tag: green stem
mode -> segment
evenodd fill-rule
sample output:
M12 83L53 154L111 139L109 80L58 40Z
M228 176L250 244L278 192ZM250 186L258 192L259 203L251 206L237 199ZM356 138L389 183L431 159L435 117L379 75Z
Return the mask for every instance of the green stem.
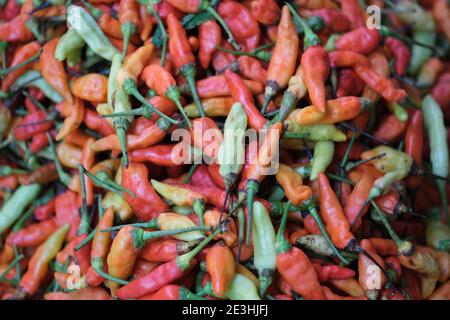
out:
M89 219L87 209L87 204L86 197L87 199L86 190L84 172L84 168L80 163L78 166L79 177L80 179L80 185L82 196L81 218L80 224L78 228L78 235L80 235L87 234L90 227L89 223Z
M47 133L47 137L49 144L51 152L53 155L53 160L55 164L58 175L62 183L68 187L70 186L71 179L70 175L65 172L62 167L57 155L56 149L52 139L49 133Z
M362 164L364 164L381 158L385 156L386 155L385 153L381 153L381 154L365 159L359 160L355 162L351 162L346 165L345 170L345 171L349 172L350 171L354 168Z
M167 40L168 36L166 31L162 20L157 10L155 8L153 3L153 15L155 18L157 22L159 28L160 28L163 40L161 56L160 63L161 66L164 66L166 56L167 48Z
M108 232L118 230L124 227L129 226L143 228L159 229L157 218L156 218L147 222L141 223L136 223L126 224L115 226L113 227L100 230L102 232Z
M304 50L312 46L319 45L320 43L320 38L316 35L305 21L301 18L297 12L290 3L286 3L286 4L288 8L291 12L295 20L297 20L302 26L304 30Z
M183 181L184 184L188 184L190 181L195 171L198 166L198 164L193 164L190 168L188 172Z
M208 4L207 5L204 9L205 10L214 17L214 18L221 26L224 30L227 35L227 40L236 50L240 50L241 49L239 45L236 42L233 35L229 29L226 23L222 18L215 10L215 9Z
M200 115L200 117L204 117L206 116L200 101L196 87L195 82L195 68L194 64L187 64L182 67L181 72L184 77L188 83L188 85L192 94L192 97Z
M111 275L110 274L103 271L103 263L102 258L95 258L91 260L91 263L93 268L99 275L108 280L114 282L118 283L122 285L127 285L129 282L118 278Z
M246 187L247 199L247 208L248 216L246 230L246 246L250 245L251 236L252 220L252 215L253 208L254 198L259 189L259 182L255 180L249 180L247 183Z
M192 227L188 227L176 229L172 229L159 231L144 232L142 237L143 241L145 241L161 237L170 236L179 234L184 233L196 231L211 231L211 227L209 226L194 226Z
M86 238L81 241L75 248L74 250L75 252L81 249L82 248L94 239L96 233L96 229L93 229Z
M41 53L40 51L39 53L38 53L18 64L5 69L0 70L0 76L3 76L7 74L15 71L30 63L35 61L40 57Z
M132 23L124 23L123 25L122 23L121 29L123 36L123 42L122 59L122 63L123 63L128 49L130 40L133 34L134 35L136 31L136 26Z
M0 275L0 281L2 281L9 280L5 278L10 271L14 268L15 268L18 263L24 258L24 255L20 254L21 255L16 256L11 262L8 266Z

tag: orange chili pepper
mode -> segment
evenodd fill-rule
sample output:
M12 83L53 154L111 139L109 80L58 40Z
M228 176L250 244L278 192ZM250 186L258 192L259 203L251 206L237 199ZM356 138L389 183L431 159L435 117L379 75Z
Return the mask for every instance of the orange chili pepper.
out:
M267 73L267 76L265 84L265 101L261 109L263 113L266 111L269 103L279 90L287 86L289 80L296 70L296 64L299 48L299 38L289 10L287 6L284 6L282 10L281 17L278 27L277 41L273 50Z
M72 103L67 100L63 101L60 105L61 112L63 115L68 114L65 119L63 125L59 131L56 137L57 141L64 139L67 135L76 130L81 124L83 120L85 111L83 100L79 99L80 98L75 98Z
M236 267L234 257L231 251L227 246L222 243L218 243L208 250L208 252L206 255L206 262L207 270L211 277L212 288L214 292L218 297L222 297L225 293L230 283L234 276Z
M106 102L107 98L107 85L108 79L103 75L95 73L90 73L74 80L71 88L74 95L80 99L85 100L96 103Z
M363 173L361 177L356 184L347 201L344 208L344 213L348 221L352 226L352 231L358 230L361 225L362 218L367 211L369 206L365 203L373 183L374 179L371 175L367 173ZM362 209L364 205L366 208Z
M63 62L56 60L55 53L56 47L59 41L59 38L54 38L47 42L43 47L43 51L40 57L39 63L41 72L44 79L62 96L63 96L67 103L72 104L74 103L73 97L69 88L67 79L67 75L64 68Z
M288 166L280 164L278 172L276 175L276 179L283 189L287 197L294 205L298 206L304 201L308 199L312 196L312 190L307 186L303 185L303 177L294 170Z

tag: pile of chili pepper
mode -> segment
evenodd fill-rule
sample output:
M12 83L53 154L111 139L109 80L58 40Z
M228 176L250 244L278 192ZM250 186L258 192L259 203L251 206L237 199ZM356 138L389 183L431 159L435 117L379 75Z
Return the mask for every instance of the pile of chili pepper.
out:
M277 1L273 0L91 0L71 1L49 0L0 0L0 299L77 300L81 299L197 300L212 299L251 300L271 299L282 300L450 300L449 140L450 136L450 6L447 0L310 0ZM187 141L174 139L180 129L188 135ZM247 136L250 129L257 139Z

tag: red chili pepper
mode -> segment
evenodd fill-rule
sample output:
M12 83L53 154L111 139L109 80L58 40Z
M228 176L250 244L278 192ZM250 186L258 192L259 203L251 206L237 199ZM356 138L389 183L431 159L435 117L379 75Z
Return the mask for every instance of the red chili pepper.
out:
M192 185L202 187L208 187L217 188L217 186L210 174L206 165L202 164L197 167L192 176L190 181Z
M33 39L33 35L26 25L29 18L29 14L21 13L13 19L5 23L0 24L0 40L10 42L25 42L29 41Z
M231 89L224 75L218 75L205 78L196 82L196 85L200 98L211 98L225 96L230 96L232 93ZM265 87L259 81L242 80L247 87L251 95L263 93Z
M329 53L330 67L353 67L358 64L366 66L371 66L369 59L364 55L353 51L345 50L337 50Z
M24 247L28 247L37 246L43 243L52 233L58 229L55 219L49 219L44 221L37 223L32 224L18 231L10 233L6 239L6 243L12 246Z
M412 157L414 161L417 166L421 166L422 162L423 142L423 118L421 110L415 110L410 118L405 135L405 152ZM407 181L409 188L416 188L420 185L422 181L422 177L408 177Z
M130 163L128 168L122 167L122 186L131 191L137 196L133 197L127 193L124 193L124 197L133 209L136 215L143 221L148 221L155 217L160 212L164 212L168 210L168 206L158 195L151 184L148 180L148 170L145 165L138 163Z
M288 7L284 6L282 10L281 19L278 25L277 40L274 48L272 54L268 68L265 86L265 101L261 109L263 113L266 111L269 103L280 90L287 86L289 80L296 70L296 65L299 49L299 38ZM304 65L302 69L306 69Z
M41 221L46 220L51 218L51 217L55 212L55 205L56 201L54 197L46 203L36 208L34 212L34 216L37 220Z
M77 201L77 194L71 191L67 191L55 197L55 205L56 219L59 226L66 224L70 224L70 229L67 235L67 240L70 241L75 238L78 226L80 222L80 218L78 210Z
M339 70L338 77L338 81L336 93L336 97L340 98L346 96L360 96L364 88L364 84L358 76L353 70L348 68L343 69Z
M355 272L351 269L341 267L337 265L322 265L320 262L316 261L312 261L312 263L317 274L318 278L321 283L325 282L329 280L344 279L352 278L355 276Z
M346 217L348 222L352 225L352 230L358 230L361 225L362 218L368 210L368 206L365 202L368 196L373 183L374 179L371 175L367 173L363 173L362 177L358 181L348 199L344 208L344 213ZM362 209L364 205L366 209ZM358 214L360 215L358 218Z
M264 25L272 25L277 23L279 19L281 11L276 1L274 0L255 0L251 1L251 5L250 9L253 17L260 23Z
M268 120L263 117L260 112L255 106L253 98L244 81L235 73L227 69L224 74L234 100L241 102L246 113L248 118L249 126L254 129L259 131L260 129L264 127Z
M364 15L364 12L361 7L358 1L356 0L342 0L340 1L341 7L341 9L344 15L350 20L352 24L352 28L356 28L365 27L366 25L366 19Z
M164 286L173 282L181 278L186 275L197 265L198 261L194 256L199 253L219 231L219 229L200 243L195 249L159 266L154 269L148 274L142 277L136 279L119 289L116 293L118 298L122 299L139 298L147 294L157 291Z
M391 114L384 117L383 118L380 125L374 133L374 136L379 139L382 139L386 141L390 142L394 141L402 135L406 128L406 123L399 120L397 116L393 114Z
M323 19L325 24L332 32L339 33L346 32L351 30L351 21L342 13L338 9L324 8L322 9L318 9L310 11L310 16L317 16Z
M19 121L17 125L14 129L14 136L16 140L23 141L28 140L38 133L46 132L48 130L53 126L53 121L48 119L47 114L42 110L38 110L34 112L27 115Z
M356 239L350 231L350 225L346 217L334 192L329 183L328 179L325 174L319 172L318 179L320 190L320 213L326 225L326 228L334 244L341 249L351 246Z
M263 79L267 79L267 70L263 67L261 63L258 59L248 56L241 56L237 59L239 66L239 73L244 77L250 80L257 81L262 83Z
M240 3L233 1L229 1L225 2L220 2L216 10L223 19L238 43L244 47L248 52L254 49L258 46L260 39L260 29L258 23L247 8Z
M387 37L384 42L389 50L391 51L394 56L395 62L395 70L398 75L403 76L409 63L411 55L409 48L405 45L402 41L392 37Z
M36 153L42 150L48 145L48 141L46 133L42 132L33 136L32 141L30 145L30 151L34 153Z
M17 2L18 1L12 0L8 0L7 2L0 13L0 20L7 21L9 21L13 19L17 16L18 16L21 10L21 8Z
M355 66L355 70L359 77L372 89L381 95L389 102L397 102L401 100L406 97L406 92L402 89L396 88L394 84L391 80L380 75L372 69L368 67L359 64Z
M383 288L387 280L385 274L381 270L373 271L376 266L371 259L360 252L358 262L358 277L359 283L363 289L367 297L371 300L375 300L378 296L380 288ZM373 245L370 240L364 239L360 242L361 247L384 269L385 268L383 259L378 255ZM375 271L378 277L379 276L377 280L379 284L379 287L373 288L370 280L373 275Z
M159 166L170 167L176 167L180 164L174 158L172 154L174 150L177 145L165 145L160 144L152 146L147 148L134 150L129 153L129 157L130 161L135 162L150 162Z
M177 240L170 238L160 238L146 243L142 249L139 256L144 259L153 262L167 262L175 258L179 255L186 253L191 247L189 243L182 241Z
M381 41L381 35L377 29L369 29L365 27L361 27L356 29L345 34L337 39L335 45L336 50L345 50L354 51L363 54L369 54L373 52L378 46Z
M200 45L198 54L199 58L200 64L206 70L211 61L213 55L216 50L216 47L220 45L222 41L222 35L220 27L214 20L209 20L200 25L199 30L198 36Z
M212 164L208 166L208 171L210 175L216 186L224 190L225 190L226 186L224 181L219 171L220 169L220 165L218 164Z
M33 41L22 46L17 49L9 67L13 67L29 59L38 54L41 49L40 45L37 41ZM2 91L7 92L9 88L15 81L17 79L32 67L32 63L29 63L13 71L7 73L4 78L2 82Z

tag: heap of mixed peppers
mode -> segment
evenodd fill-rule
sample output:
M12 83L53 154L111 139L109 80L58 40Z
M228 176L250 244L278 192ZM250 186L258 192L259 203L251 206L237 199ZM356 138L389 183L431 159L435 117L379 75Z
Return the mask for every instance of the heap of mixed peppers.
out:
M449 155L450 119L450 7L447 0L302 0L286 1L264 0L81 0L1 0L0 5L0 197L0 299L168 299L397 300L450 299ZM171 133L180 128L192 133L186 162L180 164L173 156L181 145L170 140ZM195 132L195 127L219 131L219 151L209 147L218 140ZM262 141L246 141L245 129L268 131ZM279 164L269 154L279 148ZM269 167L276 164L276 174L266 174ZM379 19L367 13L376 6ZM207 164L196 160L205 158L217 160ZM244 159L240 164L226 159Z

